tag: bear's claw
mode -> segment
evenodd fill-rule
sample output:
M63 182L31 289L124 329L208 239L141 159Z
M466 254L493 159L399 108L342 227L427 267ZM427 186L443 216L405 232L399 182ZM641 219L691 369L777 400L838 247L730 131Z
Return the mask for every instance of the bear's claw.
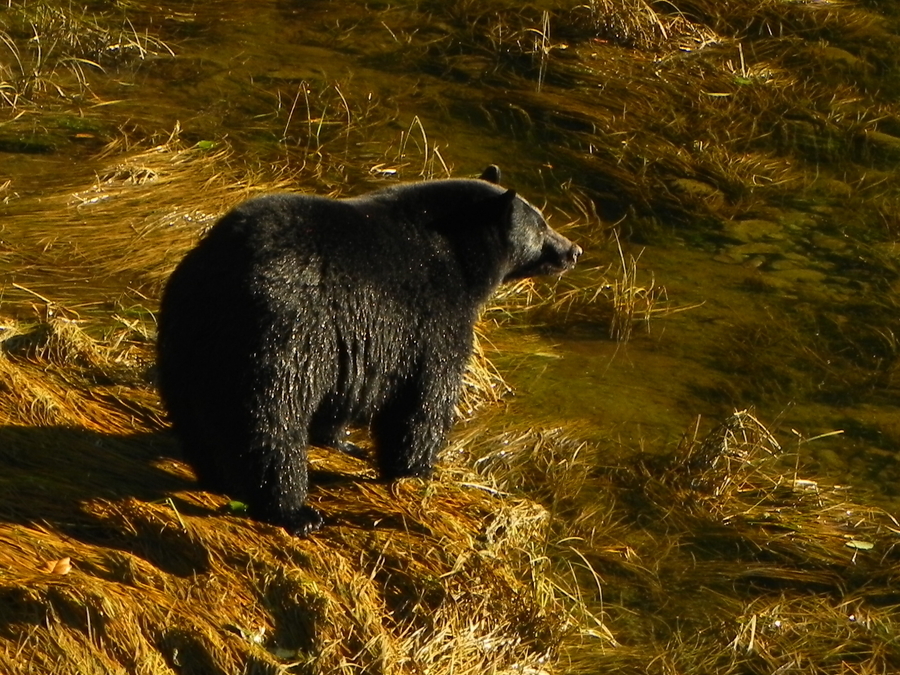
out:
M325 523L324 518L318 510L312 507L304 505L281 526L291 535L303 538L308 536L322 528Z

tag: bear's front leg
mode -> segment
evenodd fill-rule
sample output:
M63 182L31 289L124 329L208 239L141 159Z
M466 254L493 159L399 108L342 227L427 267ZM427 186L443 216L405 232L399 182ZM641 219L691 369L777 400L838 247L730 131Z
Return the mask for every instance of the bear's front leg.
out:
M429 372L428 382L423 385L419 383L408 383L389 400L373 418L371 428L372 435L376 445L380 476L386 480L415 476L424 477L431 474L438 454L442 448L453 420L453 412L459 385L459 375Z

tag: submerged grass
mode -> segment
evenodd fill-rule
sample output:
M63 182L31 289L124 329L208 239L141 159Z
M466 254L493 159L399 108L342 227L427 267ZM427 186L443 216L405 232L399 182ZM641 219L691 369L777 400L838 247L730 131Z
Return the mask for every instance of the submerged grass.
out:
M675 221L677 230L712 229L729 219L742 218L761 203L783 201L808 184L810 167L843 181L865 176L879 150L890 153L891 140L877 141L879 133L895 134L896 104L871 78L896 74L898 64L875 54L895 54L897 39L884 18L851 3L713 2L662 3L631 0L607 0L540 12L532 8L515 9L482 3L447 3L443 16L432 18L436 26L467 20L467 27L418 47L413 40L405 51L423 70L454 73L469 90L481 76L500 90L470 92L471 107L460 116L480 114L489 124L553 148L547 159L588 192L602 216L615 221L628 214L632 234L646 240L659 238L658 219Z
M576 579L579 589L595 589L587 602L603 625L599 635L584 633L567 643L563 661L566 672L663 673L754 673L788 671L815 673L887 673L898 667L900 655L893 637L900 601L895 589L898 523L888 512L856 502L847 488L805 478L795 459L749 411L740 411L703 435L699 420L676 448L655 455L637 455L611 467L604 459L610 450L579 438L573 429L526 429L491 438L473 439L466 447L485 476L499 477L498 488L530 494L552 514L549 556L559 577ZM595 495L589 505L583 495Z
M262 189L286 188L288 181L266 180L230 169L228 146L214 147L184 144L174 134L159 144L129 150L123 136L106 147L107 165L101 169L93 185L72 193L62 192L43 200L38 224L29 203L11 203L7 219L11 232L12 261L5 276L15 279L17 286L6 290L4 301L9 304L31 302L35 297L53 296L53 301L77 311L86 303L105 301L117 291L134 301L157 296L162 284L179 259L223 210ZM84 278L91 278L95 294L83 284Z
M889 293L848 304L848 314L835 314L802 304L789 313L772 309L767 322L739 321L728 333L714 355L723 371L733 375L720 383L715 395L732 402L739 401L751 402L760 398L760 392L765 392L769 401L785 404L799 397L837 406L855 405L864 400L890 399L896 396L898 384L893 376L896 371L900 348L894 336L900 331L895 302Z
M77 98L89 96L92 75L104 72L105 67L115 68L154 57L175 55L172 49L161 39L136 27L129 18L112 13L88 12L87 8L59 7L43 2L11 3L0 11L3 21L0 33L0 50L6 52L0 60L0 112L8 112L14 115L28 111L48 98ZM132 6L132 16L137 13Z

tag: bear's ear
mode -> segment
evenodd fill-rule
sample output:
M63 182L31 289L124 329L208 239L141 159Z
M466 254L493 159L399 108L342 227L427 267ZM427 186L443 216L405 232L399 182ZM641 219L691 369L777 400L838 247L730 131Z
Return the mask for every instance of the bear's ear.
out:
M513 221L512 213L517 196L516 191L509 189L490 196L483 200L479 200L471 205L473 215L478 223L482 223L503 224L504 227Z
M489 165L483 172L480 177L480 179L494 184L499 184L501 179L500 168L496 165Z
M493 217L503 222L512 223L511 213L514 203L517 197L516 191L512 189L508 189L490 200L490 212Z

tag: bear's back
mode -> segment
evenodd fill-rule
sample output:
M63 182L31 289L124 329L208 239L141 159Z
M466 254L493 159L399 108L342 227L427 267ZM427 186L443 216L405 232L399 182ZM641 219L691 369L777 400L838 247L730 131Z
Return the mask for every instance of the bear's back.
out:
M206 248L208 257L222 257L217 267L224 263L265 281L266 290L294 288L298 280L327 282L330 287L355 285L382 286L385 291L411 300L427 297L432 305L436 295L472 302L468 267L476 262L470 256L487 250L477 240L489 219L478 211L479 205L506 192L501 188L481 180L444 180L396 185L357 197L338 199L291 193L271 194L248 200L229 212L211 230L198 248Z

